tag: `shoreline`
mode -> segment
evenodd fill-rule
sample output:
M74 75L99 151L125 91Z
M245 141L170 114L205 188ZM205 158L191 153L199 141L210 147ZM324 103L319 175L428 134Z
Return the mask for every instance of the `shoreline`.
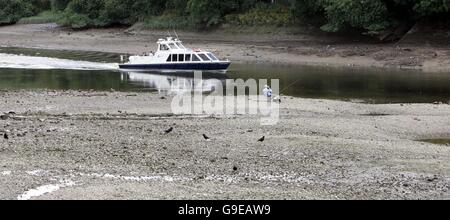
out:
M219 57L228 59L236 63L270 63L284 65L303 65L341 67L352 67L396 69L421 70L427 72L450 72L450 47L445 45L441 47L410 45L380 44L359 42L353 43L330 37L306 35L302 34L284 37L272 35L254 35L246 36L229 33L216 32L208 33L187 33L180 33L187 46L194 48L201 48L215 52ZM57 50L93 51L128 54L139 54L145 51L154 50L154 45L157 39L166 35L160 31L148 31L136 29L115 28L103 29L93 29L74 32L60 28L52 24L26 24L0 27L0 45L8 47L33 48Z

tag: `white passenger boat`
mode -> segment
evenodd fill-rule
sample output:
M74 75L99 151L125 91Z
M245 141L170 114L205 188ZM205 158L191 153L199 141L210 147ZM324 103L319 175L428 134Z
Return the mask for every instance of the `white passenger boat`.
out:
M157 52L143 55L129 56L129 62L119 65L121 70L130 71L195 71L218 72L225 73L230 65L230 61L226 60L226 61L219 60L213 53L197 49L189 49L185 47L179 39L169 37L165 39L159 39L157 43L158 47Z

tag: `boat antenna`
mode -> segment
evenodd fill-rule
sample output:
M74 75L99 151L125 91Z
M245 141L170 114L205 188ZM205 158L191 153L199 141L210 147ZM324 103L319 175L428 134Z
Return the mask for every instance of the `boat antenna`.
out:
M179 40L179 37L175 29L174 31L175 35L178 40Z

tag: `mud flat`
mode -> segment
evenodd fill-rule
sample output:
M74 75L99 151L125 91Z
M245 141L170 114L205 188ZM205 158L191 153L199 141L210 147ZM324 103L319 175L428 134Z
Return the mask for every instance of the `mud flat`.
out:
M145 93L58 91L41 90L37 91L0 91L0 111L3 116L0 123L0 199L450 199L450 146L414 141L450 136L450 105L416 104L375 105L335 101L284 97L281 107L281 122L273 126L260 126L260 117L251 115L213 116L208 115L190 116L172 115L170 109L171 97ZM202 136L203 132L211 137L212 141L205 141ZM173 126L174 131L168 135L163 131ZM265 143L256 142L261 136L266 136ZM4 133L8 134L8 140L3 137Z
M219 30L210 32L195 33L191 32L179 32L188 47L205 49L216 52L221 58L228 58L234 62L269 63L328 66L370 67L417 69L433 72L450 72L450 46L446 43L435 44L421 41L428 34L416 36L412 41L402 41L402 43L388 43L382 44L358 39L333 37L325 35L311 34L311 30L303 30L296 34L278 34L280 35L254 33L250 32L240 33ZM131 28L94 29L81 31L74 31L60 28L55 24L23 24L0 27L0 46L69 50L93 51L138 54L155 50L156 39L167 36L167 31L155 31L143 29L137 25Z

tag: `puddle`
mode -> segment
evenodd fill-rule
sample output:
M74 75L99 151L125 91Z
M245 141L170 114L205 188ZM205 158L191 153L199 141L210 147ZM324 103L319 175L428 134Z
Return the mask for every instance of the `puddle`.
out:
M393 114L378 113L370 113L366 114L361 114L361 116L374 117L379 117L390 116Z
M441 145L445 145L450 146L450 138L446 138L442 139L423 139L418 141L429 143Z
M42 196L46 194L52 193L66 187L74 186L75 184L74 182L70 181L61 181L60 184L52 184L36 187L38 188L28 190L21 195L16 198L19 200L29 200L33 198L33 197L37 197Z

